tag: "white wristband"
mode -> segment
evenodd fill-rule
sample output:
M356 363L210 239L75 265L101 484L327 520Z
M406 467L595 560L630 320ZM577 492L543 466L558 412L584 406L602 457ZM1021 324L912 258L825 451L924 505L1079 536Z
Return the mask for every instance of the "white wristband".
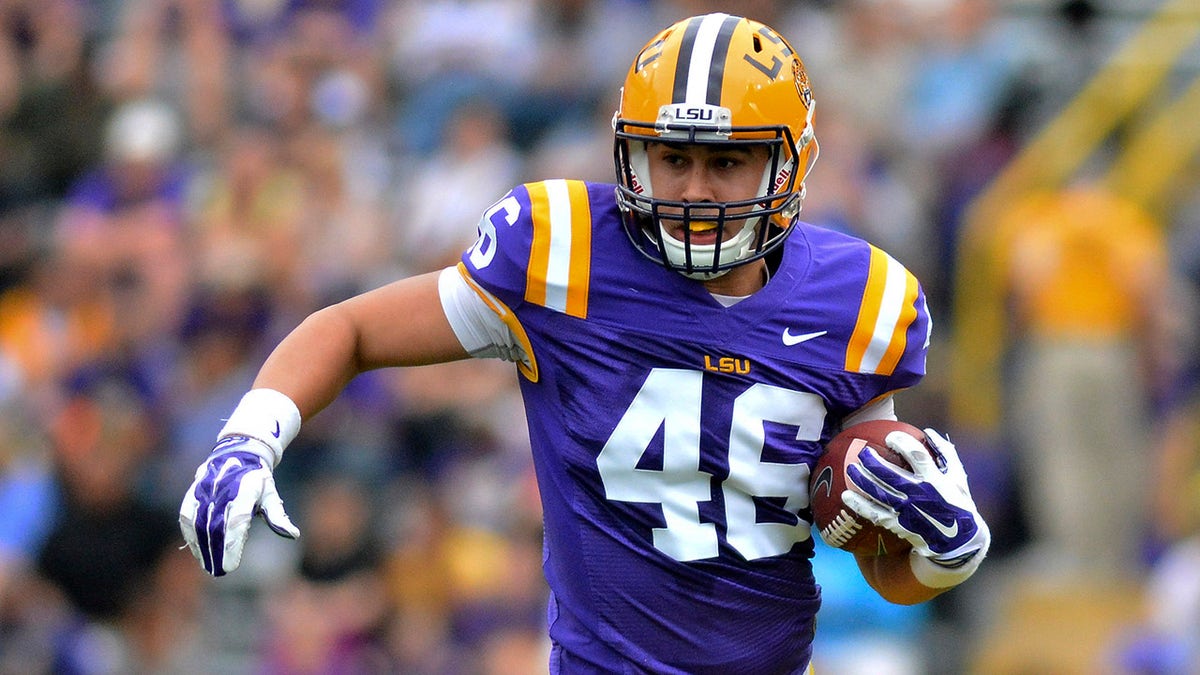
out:
M301 414L295 403L286 395L273 389L259 388L247 392L242 398L218 435L218 440L233 435L249 436L266 444L272 450L272 466L277 465L285 448L298 434L301 423Z
M938 564L912 550L909 557L910 567L916 579L925 586L938 589L949 588L959 585L970 577L979 567L986 555L986 550L981 550L969 561L958 567L946 567Z

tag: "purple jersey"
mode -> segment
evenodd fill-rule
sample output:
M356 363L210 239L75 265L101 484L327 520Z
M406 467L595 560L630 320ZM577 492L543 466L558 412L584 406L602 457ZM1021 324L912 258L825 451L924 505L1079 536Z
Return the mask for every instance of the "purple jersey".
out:
M479 241L463 256L462 272L523 344L530 359L520 365L522 389L544 512L545 572L550 588L549 629L554 645L550 670L565 673L793 673L808 664L820 594L812 574L808 476L822 447L846 415L883 395L916 384L923 375L930 324L922 292L913 276L891 257L857 238L801 223L787 241L781 263L764 289L728 309L700 285L643 257L631 244L621 225L612 185L556 180L519 186L489 209L481 221Z

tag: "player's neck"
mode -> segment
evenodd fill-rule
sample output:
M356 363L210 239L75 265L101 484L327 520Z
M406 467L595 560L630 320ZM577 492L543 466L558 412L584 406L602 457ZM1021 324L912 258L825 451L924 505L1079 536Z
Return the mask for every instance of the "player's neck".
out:
M768 278L766 263L762 259L733 268L727 273L717 278L702 282L707 290L711 293L724 296L742 297L751 295L764 287Z

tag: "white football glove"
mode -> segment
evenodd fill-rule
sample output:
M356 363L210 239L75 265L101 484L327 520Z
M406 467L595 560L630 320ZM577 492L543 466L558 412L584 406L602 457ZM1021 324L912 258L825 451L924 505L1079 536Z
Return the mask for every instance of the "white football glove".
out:
M901 455L913 469L908 471L882 459L871 448L860 454L859 463L850 465L846 471L856 490L848 488L843 494L843 502L860 515L906 540L913 546L913 572L921 582L932 587L946 587L956 585L971 575L983 560L990 545L990 532L971 496L966 474L954 444L934 430L925 428L924 432L940 457L934 459L921 441L904 432L891 432L886 439L887 445Z
M243 435L230 435L219 441L206 461L197 469L194 482L185 494L180 511L180 525L187 547L209 573L217 577L233 571L239 566L251 523L255 515L261 514L272 531L287 538L297 539L301 534L286 513L273 480L274 452L265 442Z

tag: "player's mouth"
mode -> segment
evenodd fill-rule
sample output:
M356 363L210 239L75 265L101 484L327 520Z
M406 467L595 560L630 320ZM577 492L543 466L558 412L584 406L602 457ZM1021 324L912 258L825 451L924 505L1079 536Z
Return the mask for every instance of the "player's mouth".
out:
M691 220L685 223L680 223L670 228L670 235L680 241L689 241L693 244L703 245L717 243L718 225L717 221ZM685 240L685 228L687 231Z

